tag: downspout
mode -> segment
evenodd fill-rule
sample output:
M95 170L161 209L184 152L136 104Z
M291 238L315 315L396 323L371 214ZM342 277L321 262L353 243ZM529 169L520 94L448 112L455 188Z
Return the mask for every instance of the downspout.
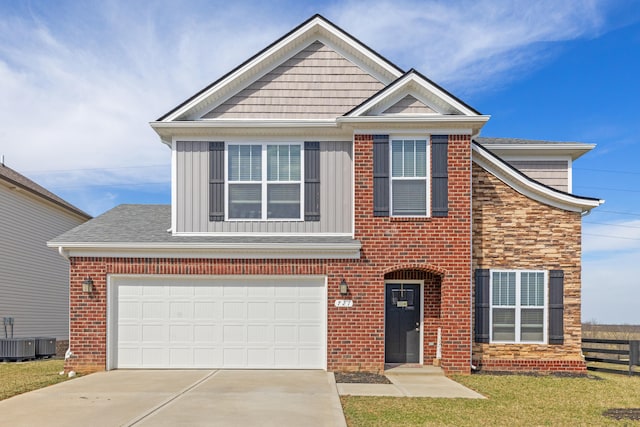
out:
M472 325L470 336L469 361L471 370L476 372L477 368L473 363L473 345L474 341L473 322L473 310L474 304L473 293L474 289L473 270L473 149L470 145L470 150L471 154L470 159L470 177L469 175L470 183L470 231L470 266L469 264L470 272L470 325ZM479 131L475 135L471 135L471 146L475 137L479 136L480 132Z
M71 331L70 330L70 320L69 320L68 327L68 337L69 345L65 353L65 361L70 358L72 354L70 346ZM59 246L58 249L59 254L68 261L70 261L68 251L65 250L63 246ZM69 307L69 318L71 320L70 306ZM61 375L65 374L64 373L64 367L63 370L60 374ZM71 371L68 376L71 377Z
M69 261L69 255L67 251L65 250L63 246L59 246L58 249L59 254L68 261Z

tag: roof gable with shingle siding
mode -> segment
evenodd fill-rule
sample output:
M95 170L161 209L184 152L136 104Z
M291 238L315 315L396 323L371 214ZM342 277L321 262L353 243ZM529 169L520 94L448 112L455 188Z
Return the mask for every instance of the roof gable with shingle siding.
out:
M204 119L221 118L334 118L342 115L380 90L384 87L382 83L358 66L338 53L333 49L319 41L315 41L287 60L203 116Z

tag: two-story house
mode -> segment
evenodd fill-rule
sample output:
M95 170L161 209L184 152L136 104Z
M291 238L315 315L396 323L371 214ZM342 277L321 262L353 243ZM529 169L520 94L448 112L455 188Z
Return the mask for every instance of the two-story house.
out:
M580 293L581 217L602 201L571 194L571 163L594 146L588 144L480 138L479 134L488 118L413 69L406 72L317 14L151 124L172 155L172 205L122 205L49 242L71 260L71 356L66 368L84 371L124 368L266 368L382 371L387 363L440 364L446 372L468 373L474 367L489 370L585 370L580 347Z

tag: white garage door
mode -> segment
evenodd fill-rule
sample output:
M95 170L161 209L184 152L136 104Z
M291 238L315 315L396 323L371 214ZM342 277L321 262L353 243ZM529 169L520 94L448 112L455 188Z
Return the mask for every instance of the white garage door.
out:
M112 277L110 345L110 368L247 368L270 369L326 369L326 292L324 278L295 278L269 279L254 277L238 279L204 278L174 278L157 276L151 278L129 277Z

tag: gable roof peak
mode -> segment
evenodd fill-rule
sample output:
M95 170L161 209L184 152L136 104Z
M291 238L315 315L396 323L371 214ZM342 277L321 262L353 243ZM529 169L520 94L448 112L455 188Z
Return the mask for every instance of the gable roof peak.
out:
M389 106L408 94L414 95L434 110L444 115L482 116L481 113L440 86L414 68L411 68L386 87L369 98L345 114L344 117L360 117L372 112L376 115Z
M156 120L160 122L168 122L198 119L198 114L203 113L206 108L213 106L229 97L242 86L253 81L310 44L318 41L329 45L347 58L357 63L375 78L387 85L402 75L404 71L357 39L321 15L317 13L228 73L206 87Z

